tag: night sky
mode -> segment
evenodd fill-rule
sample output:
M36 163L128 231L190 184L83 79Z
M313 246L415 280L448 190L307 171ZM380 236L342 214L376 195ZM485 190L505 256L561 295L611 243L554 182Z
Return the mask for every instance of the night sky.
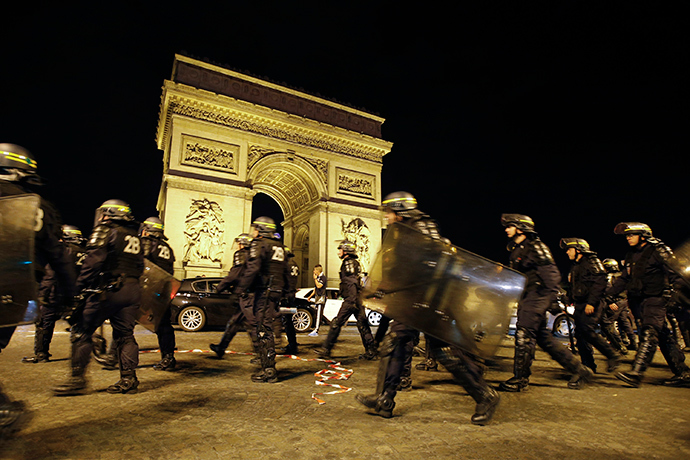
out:
M170 78L174 54L181 53L384 116L383 138L395 144L383 162L382 193L405 189L417 197L421 208L439 222L442 233L459 246L504 263L506 239L499 222L501 212L529 214L564 270L568 263L557 245L561 237L585 237L602 258L624 256L625 240L611 232L618 221L640 221L649 224L657 236L674 248L690 236L687 201L689 125L687 15L665 2L474 2L441 8L439 3L365 2L273 2L175 2L139 2L136 7L106 9L98 2L76 7L54 1L47 6L14 7L3 14L0 83L0 142L18 143L32 151L48 184L40 192L59 207L65 222L77 225L88 234L96 207L109 198L128 200L138 220L154 214L162 174L162 154L154 142L163 80Z

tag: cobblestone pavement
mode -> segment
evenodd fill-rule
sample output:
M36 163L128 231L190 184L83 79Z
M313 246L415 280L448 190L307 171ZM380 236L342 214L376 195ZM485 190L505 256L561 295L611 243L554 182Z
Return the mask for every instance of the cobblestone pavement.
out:
M117 371L106 371L92 361L88 371L90 394L73 397L53 397L49 388L68 376L69 339L61 323L51 348L53 362L41 364L21 364L20 358L32 352L33 326L19 327L7 349L0 356L1 379L6 392L14 399L24 401L30 410L19 431L0 440L0 459L342 459L600 459L690 459L690 389L661 387L660 381L671 376L659 352L648 374L647 383L638 390L622 386L611 374L597 374L594 383L579 391L566 389L567 377L557 364L538 351L528 392L503 395L492 425L481 427L469 423L475 404L445 370L434 372L413 371L413 391L398 394L393 419L381 419L356 402L353 395L373 392L378 363L356 360L363 347L354 327L345 328L333 356L354 373L347 380L335 382L353 389L349 393L320 396L326 403L319 405L311 394L335 389L316 385L314 373L325 368L323 362L278 358L279 384L259 384L249 381L254 368L246 354L229 354L221 361L208 352L208 343L218 341L222 331L178 332L177 372L154 371L151 366L159 360L156 337L138 325L135 334L142 350L138 374L141 384L138 394L110 395L104 389L119 379ZM512 376L512 340L507 338L496 359L488 366L487 379L494 385ZM312 359L311 351L326 335L316 338L300 335L300 357ZM244 332L231 343L231 350L243 353L252 349Z

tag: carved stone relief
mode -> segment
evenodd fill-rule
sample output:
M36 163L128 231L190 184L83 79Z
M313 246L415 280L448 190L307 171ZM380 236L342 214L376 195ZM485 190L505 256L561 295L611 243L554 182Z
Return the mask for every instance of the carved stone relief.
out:
M217 170L233 174L237 174L237 163L239 156L239 146L187 135L182 135L182 151L180 157L180 163L184 165L200 167Z
M187 265L219 266L222 261L225 247L223 211L218 203L205 199L197 200L193 199L185 220L185 228L184 232L186 239L183 261Z
M370 245L371 233L365 222L360 218L356 218L347 223L342 218L341 220L342 234L343 238L355 243L358 257L363 271L367 271L370 263Z
M375 186L375 177L370 175L355 172L340 168L337 168L336 172L337 180L337 191L341 193L352 194L373 199L376 187Z

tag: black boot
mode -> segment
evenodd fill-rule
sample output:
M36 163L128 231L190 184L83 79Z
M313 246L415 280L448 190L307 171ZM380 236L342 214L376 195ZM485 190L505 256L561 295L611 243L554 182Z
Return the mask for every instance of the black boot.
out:
M19 401L13 401L2 391L2 387L0 387L0 440L3 435L13 431L18 428L19 423L17 422L26 414L24 402Z
M632 387L637 388L640 386L644 373L652 360L658 344L658 336L656 330L651 327L645 327L641 333L641 341L636 354L631 371L627 372L618 372L615 377Z
M365 406L374 410L379 415L384 418L392 418L392 412L395 406L394 397L396 396L394 391L385 391L381 394L378 394L366 396L360 394L356 395L356 400Z
M71 370L71 375L66 382L53 388L54 396L69 396L85 394L87 389L87 382L85 376L85 368L73 367Z
M471 418L471 422L476 425L487 425L491 421L495 411L500 401L500 395L492 388L487 386L487 388L482 392L480 401L477 403L474 414Z
M134 371L130 371L121 373L121 377L119 381L114 384L107 387L106 391L111 394L116 394L137 393L139 384L139 382Z
M567 385L571 389L581 389L586 383L590 381L594 374L592 370L586 366L580 365L577 371L571 378Z
M533 340L528 331L522 328L518 328L516 332L515 344L514 367L514 376L506 381L499 384L499 390L509 392L519 392L528 390L531 362L532 364L532 349L531 345Z
M176 360L173 353L167 353L163 355L163 356L161 361L153 366L153 370L166 371L174 371L176 367Z
M34 356L28 357L23 357L21 361L23 363L42 363L49 362L49 356L51 356L47 353L39 352L40 353L36 353Z
M209 346L210 348L215 354L218 359L223 359L225 352L226 348L222 347L222 345L220 344L210 344Z

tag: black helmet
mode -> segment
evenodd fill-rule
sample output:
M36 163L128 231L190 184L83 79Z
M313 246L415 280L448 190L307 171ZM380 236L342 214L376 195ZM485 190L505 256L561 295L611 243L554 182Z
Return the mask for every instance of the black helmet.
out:
M526 233L536 233L534 224L533 220L529 217L525 215L517 214L502 214L501 219L501 223L503 227L507 227L514 226L519 230Z
M251 238L249 234L245 233L241 233L238 237L235 238L235 241L239 244L245 247L248 247L251 243L252 238Z
M400 215L406 217L405 213L417 209L417 200L412 194L402 191L398 191L389 194L383 199L381 209L384 211L389 211Z
M37 172L37 163L32 154L26 149L16 144L4 143L0 143L0 179L16 182L22 179L26 178L29 183L36 185L43 184Z
M288 258L292 258L296 256L295 255L291 249L289 247L285 246L285 253Z
M646 224L638 222L621 222L616 225L614 229L614 233L620 235L639 235L643 237L652 237L652 231L650 227Z
M258 231L260 236L263 236L273 238L276 231L276 225L273 219L265 216L261 216L256 218L252 223L252 227L253 227Z
M81 244L84 239L81 232L78 227L72 225L68 225L64 224L66 225L62 225L62 239L63 241L77 244Z
M97 222L102 220L105 217L115 220L133 221L134 219L129 204L121 200L116 199L112 199L104 202L97 210L97 214L96 218Z
M590 247L587 241L583 239L577 238L562 238L560 241L560 248L566 250L570 248L574 248L578 251L583 253L587 253L591 252Z
M338 247L337 248L337 249L341 249L346 254L352 255L356 255L356 244L346 239L340 242Z
M617 261L616 260L611 258L607 258L602 261L602 263L607 273L619 273L620 271L619 265Z
M140 229L143 231L144 229L149 234L155 237L160 238L165 238L164 233L164 226L162 221L157 217L153 216L147 218L141 225Z

